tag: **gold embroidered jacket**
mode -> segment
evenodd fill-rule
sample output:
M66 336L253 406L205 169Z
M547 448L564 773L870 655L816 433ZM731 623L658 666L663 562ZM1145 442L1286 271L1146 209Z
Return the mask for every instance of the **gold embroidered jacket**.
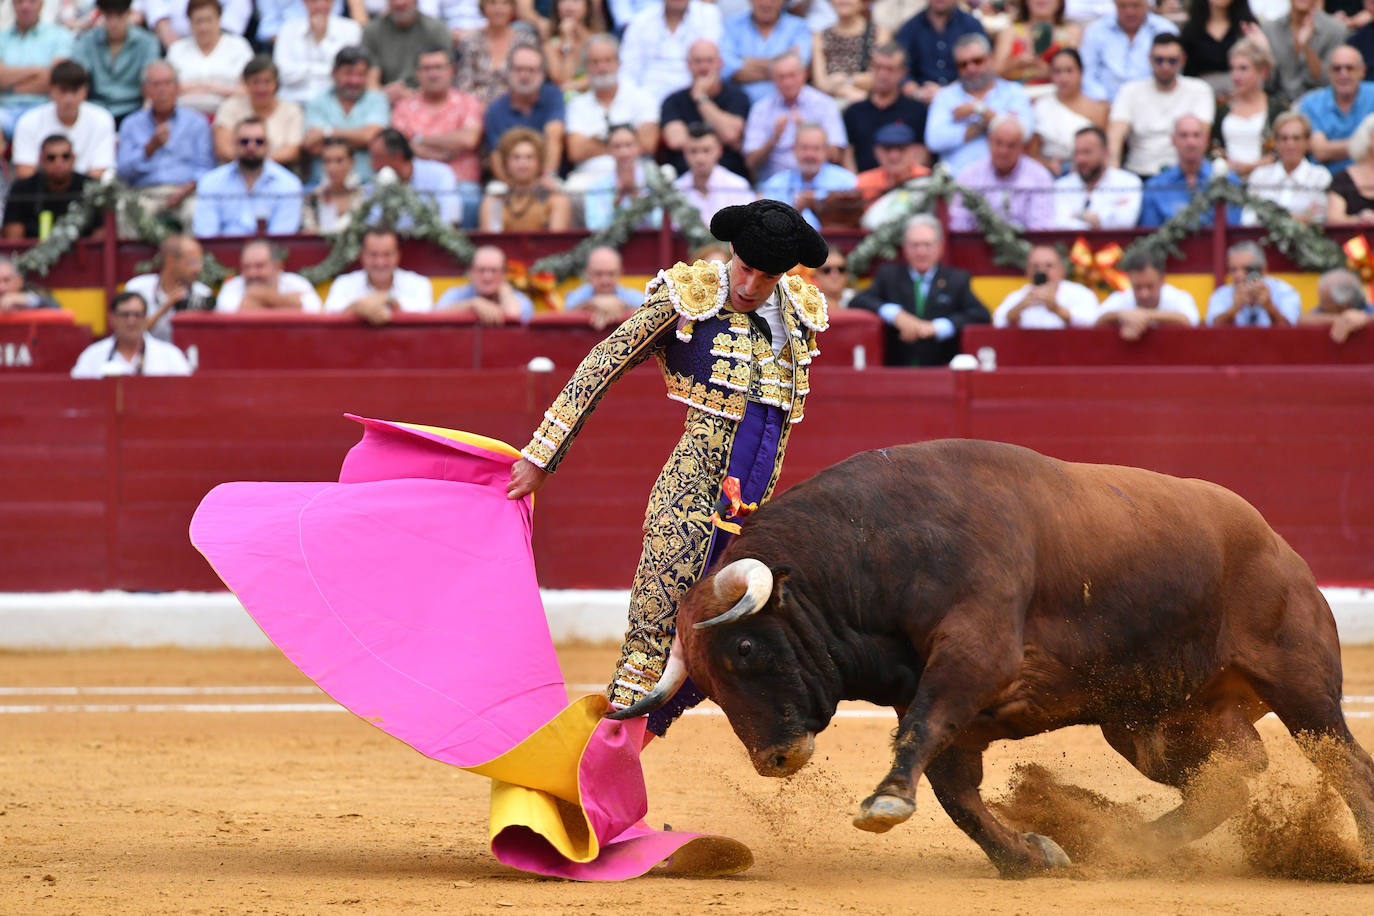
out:
M777 286L781 318L789 338L776 358L769 340L743 314L729 309L728 266L700 260L692 265L680 263L656 276L646 287L647 300L633 315L587 355L555 401L521 455L550 473L556 469L588 416L612 384L651 355L657 357L669 398L719 419L736 422L743 418L748 400L779 406L794 424L803 418L810 362L818 353L815 336L828 327L826 303L820 290L796 276L785 276Z

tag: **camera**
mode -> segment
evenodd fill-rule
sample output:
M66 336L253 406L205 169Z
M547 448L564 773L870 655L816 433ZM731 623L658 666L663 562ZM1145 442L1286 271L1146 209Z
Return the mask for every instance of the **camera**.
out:
M1257 280L1261 278L1263 274L1262 269L1258 266L1251 266L1246 268L1246 277L1250 280Z
M1048 277L1046 273L1042 271L1035 271L1031 277L1031 283L1036 286L1043 285L1048 282Z

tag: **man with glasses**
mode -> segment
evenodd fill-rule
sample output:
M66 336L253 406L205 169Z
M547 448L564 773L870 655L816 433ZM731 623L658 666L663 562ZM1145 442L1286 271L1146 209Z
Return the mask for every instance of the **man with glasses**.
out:
M1311 126L1310 149L1313 158L1333 174L1351 165L1348 140L1361 122L1374 111L1374 85L1365 81L1367 69L1365 60L1357 48L1346 45L1332 51L1327 66L1331 85L1305 94L1297 105L1297 110L1306 116Z
M1107 132L1110 164L1114 167L1123 167L1146 179L1177 163L1177 154L1171 141L1175 123L1183 116L1190 115L1200 120L1209 132L1215 117L1215 95L1209 84L1199 78L1181 76L1186 56L1179 38L1172 33L1157 35L1152 43L1150 60L1152 76L1147 79L1130 81L1122 86L1112 105Z
M18 179L11 185L4 209L3 238L8 239L44 239L49 235L56 221L66 214L73 201L81 199L85 187L92 179L75 171L71 140L55 133L41 143L38 171L26 178ZM103 232L98 214L93 212L82 230L82 236L99 237Z
M132 277L125 285L125 290L139 294L152 311L147 330L156 338L170 342L172 338L172 319L175 313L190 310L210 310L215 306L212 290L198 279L203 269L203 248L196 239L183 235L171 235L164 239L159 248L158 271Z
M1348 31L1344 25L1322 10L1321 0L1290 0L1288 15L1263 22L1261 26L1275 60L1275 66L1270 76L1268 90L1291 102L1296 102L1303 94L1326 85L1325 64L1332 52L1346 41Z
M1083 68L1082 92L1092 98L1109 101L1115 98L1121 86L1128 81L1146 78L1151 75L1149 59L1154 38L1163 33L1177 33L1177 27L1165 17L1151 12L1149 0L1115 0L1116 15L1105 15L1085 27L1079 47Z
M484 118L484 132L488 148L494 151L504 133L515 127L527 127L545 136L544 181L554 185L562 156L566 114L563 93L557 86L547 80L547 65L542 49L521 45L511 49L508 56L508 77L509 91L493 100L488 106ZM503 180L501 157L491 155L489 165L496 179Z
M153 337L146 329L148 305L138 293L126 291L116 295L111 301L108 317L112 335L90 345L79 356L71 372L71 378L88 379L135 375L158 376L190 376L192 369L183 353L172 344Z
M930 0L925 9L906 22L895 35L895 41L904 48L907 60L911 66L910 78L913 85L915 98L928 105L941 87L951 84L959 75L952 50L957 48L959 40L968 34L986 35L983 26L973 15L958 8L957 0Z
M832 245L825 263L814 270L813 282L825 296L829 308L848 308L857 292L850 284L850 279L847 268L847 254Z
M193 224L195 236L203 238L222 236L281 235L294 234L300 232L303 188L300 180L283 166L270 160L265 124L255 116L240 121L235 130L236 159L205 174L198 182Z
M931 103L926 128L926 146L942 160L951 173L956 174L968 165L986 158L988 154L987 131L994 118L1002 114L1013 115L1029 136L1034 132L1034 115L1029 99L1020 84L998 78L991 64L991 44L985 35L978 33L963 36L955 45L954 57L959 73L959 81L939 90Z
M1232 282L1216 289L1208 301L1206 323L1213 326L1264 327L1280 327L1296 325L1302 312L1300 295L1291 285L1275 277L1266 275L1267 261L1262 247L1254 241L1243 241L1231 246L1226 255L1227 272Z

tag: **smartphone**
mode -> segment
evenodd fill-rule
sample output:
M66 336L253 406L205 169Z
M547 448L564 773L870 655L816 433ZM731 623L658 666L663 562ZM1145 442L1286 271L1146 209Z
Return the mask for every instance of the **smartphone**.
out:
M1038 56L1043 55L1049 50L1053 42L1053 24L1046 22L1037 22L1032 24L1031 31L1033 53Z
M1046 284L1048 281L1048 277L1046 273L1042 271L1032 273L1031 280L1032 285L1038 286Z

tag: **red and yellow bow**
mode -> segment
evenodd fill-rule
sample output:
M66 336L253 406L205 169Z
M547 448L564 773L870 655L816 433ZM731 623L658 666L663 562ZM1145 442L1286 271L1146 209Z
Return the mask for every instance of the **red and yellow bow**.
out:
M1112 291L1125 291L1130 289L1130 282L1124 273L1115 267L1125 252L1119 244L1113 243L1096 252L1093 251L1085 238L1079 237L1070 250L1069 259L1072 270L1071 279L1095 290Z
M526 294L534 303L536 311L559 311L563 309L563 298L557 287L557 279L553 273L547 272L530 273L526 264L519 261L507 261L507 279L514 288Z
M1374 296L1374 258L1372 258L1369 243L1364 235L1358 235L1349 239L1343 246L1349 268L1358 274L1365 288L1367 296Z

